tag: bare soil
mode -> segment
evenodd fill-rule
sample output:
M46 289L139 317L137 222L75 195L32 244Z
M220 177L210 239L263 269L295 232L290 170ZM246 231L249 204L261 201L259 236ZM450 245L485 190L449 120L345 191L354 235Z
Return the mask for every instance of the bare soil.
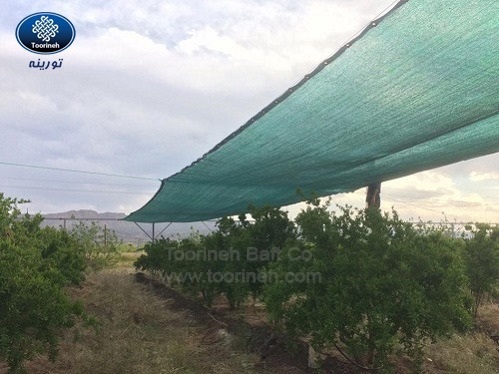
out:
M308 344L300 340L291 341L285 334L278 332L266 323L263 314L257 310L251 314L247 310L242 313L230 311L223 302L209 309L199 301L188 298L158 281L150 278L142 273L136 273L137 281L147 284L161 297L172 300L170 307L174 310L189 310L192 316L201 324L213 330L224 328L230 334L240 340L242 349L259 355L260 361L257 366L265 367L278 373L316 373L317 371L308 367ZM328 356L324 364L322 373L356 373L361 372L351 365L340 361L336 358Z

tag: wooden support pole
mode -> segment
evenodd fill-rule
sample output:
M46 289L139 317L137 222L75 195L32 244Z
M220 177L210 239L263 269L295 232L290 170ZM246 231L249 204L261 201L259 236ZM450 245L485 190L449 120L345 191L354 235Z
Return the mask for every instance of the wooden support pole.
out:
M368 185L367 189L366 204L367 208L374 208L379 209L380 207L380 196L381 182L375 182Z

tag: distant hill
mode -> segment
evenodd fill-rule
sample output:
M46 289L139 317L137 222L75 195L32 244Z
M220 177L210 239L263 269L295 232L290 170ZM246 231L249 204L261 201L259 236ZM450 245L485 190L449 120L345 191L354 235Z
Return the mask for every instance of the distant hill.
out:
M101 226L115 232L118 238L124 242L140 246L151 240L134 222L121 221L126 215L122 213L117 213L109 212L101 213L91 210L72 210L67 212L43 214L44 220L41 226L64 227L69 230L80 221L86 222L90 224L93 221ZM198 232L201 234L206 234L215 229L215 222L211 221L206 222L180 223L173 223L167 228L168 223L155 223L155 236L174 237L180 236L182 238L189 236L193 232ZM142 223L138 223L150 236L152 232L152 224Z

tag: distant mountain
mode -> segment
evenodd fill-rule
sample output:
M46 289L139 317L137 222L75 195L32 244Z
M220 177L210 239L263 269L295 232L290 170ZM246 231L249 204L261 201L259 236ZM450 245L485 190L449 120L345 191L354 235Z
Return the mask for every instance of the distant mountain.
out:
M101 213L91 210L72 210L67 212L43 214L44 220L41 226L64 227L69 230L79 222L85 222L89 224L93 221L101 226L115 232L118 238L124 242L140 246L151 240L135 223L122 220L127 216L125 214L109 212ZM198 232L201 234L208 234L211 230L215 230L215 222L211 221L206 222L180 223L172 223L167 227L168 223L155 223L155 235L157 238L162 236L167 237L179 237L183 238L188 236L193 232ZM139 223L140 227L151 236L152 234L152 224L144 223Z
M99 213L93 210L72 210L66 212L46 214L42 215L46 218L70 218L93 219L122 219L127 216L123 213L113 213L111 212Z

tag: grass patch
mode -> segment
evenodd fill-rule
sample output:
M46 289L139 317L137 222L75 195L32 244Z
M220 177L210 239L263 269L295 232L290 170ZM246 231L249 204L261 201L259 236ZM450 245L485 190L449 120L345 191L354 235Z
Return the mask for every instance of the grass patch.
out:
M263 372L252 369L258 363L258 356L234 351L222 342L203 343L203 335L207 329L199 324L189 315L189 311L181 312L173 311L168 308L169 301L155 296L144 286L135 282L131 270L111 269L89 275L82 288L70 290L75 296L82 300L87 311L97 319L98 323L96 330L79 324L65 334L61 341L59 357L55 363L51 363L43 357L39 357L27 364L28 372L34 374L49 373L53 374L72 373L86 374L105 373L249 373Z
M134 250L125 251L121 251L118 255L113 265L112 264L112 268L119 269L129 269L133 268L134 263L141 255L145 253L144 251L140 251L133 249Z
M88 313L97 319L97 328L87 327L81 323L65 333L61 340L59 356L55 364L40 356L26 365L29 374L47 374L152 373L214 373L221 374L244 373L281 373L285 371L266 368L260 361L258 355L249 352L246 341L238 335L220 336L215 328L202 325L189 308L182 311L171 307L172 299L157 296L148 286L135 282L133 270L130 265L141 253L135 252L121 252L121 258L113 269L90 273L82 287L70 289L71 294L83 302ZM491 374L499 372L499 353L495 344L487 334L499 328L498 312L499 307L492 303L481 307L478 323L481 330L467 335L456 335L447 340L442 340L429 346L426 353L425 373ZM242 312L248 320L252 316L259 321L265 316L248 309ZM401 360L397 366L397 373L410 373L409 364ZM0 364L0 373L6 373L6 368Z
M499 353L496 349L496 344L486 334L479 332L475 332L467 335L455 335L448 340L443 340L428 347L427 355L432 361L434 367L450 373L463 374L491 374L498 373L499 367Z
M499 335L499 306L497 303L489 302L481 306L478 312L477 323L480 329L491 335Z

